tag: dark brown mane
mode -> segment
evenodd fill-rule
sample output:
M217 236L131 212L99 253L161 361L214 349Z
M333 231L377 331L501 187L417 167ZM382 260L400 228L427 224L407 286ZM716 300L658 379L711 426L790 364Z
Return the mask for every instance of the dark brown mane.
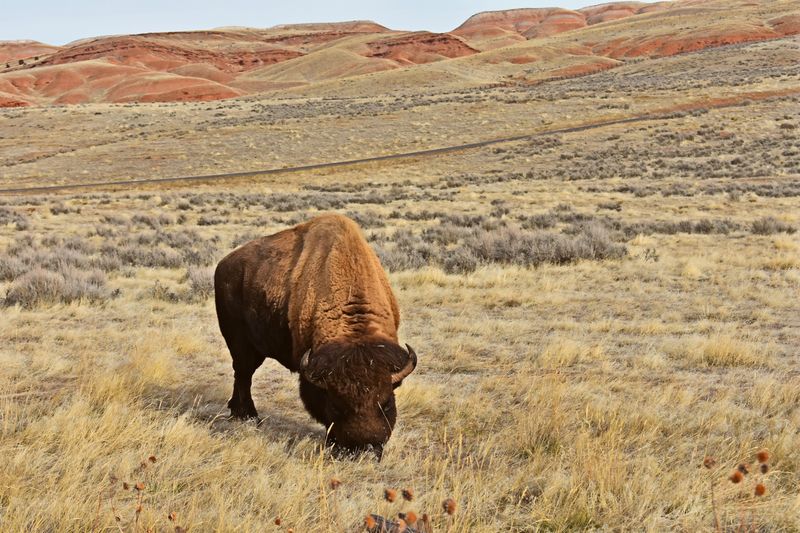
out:
M336 391L339 395L349 398L355 403L363 401L372 394L370 386L382 378L387 379L389 375L400 370L408 361L408 354L405 349L390 341L385 342L357 343L340 342L327 344L313 353L308 371L312 380L324 382L329 390Z

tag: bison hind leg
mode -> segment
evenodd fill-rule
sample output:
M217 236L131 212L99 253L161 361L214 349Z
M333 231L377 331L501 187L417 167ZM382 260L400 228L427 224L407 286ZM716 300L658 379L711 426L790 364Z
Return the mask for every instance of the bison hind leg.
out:
M251 395L252 377L257 368L263 363L265 357L259 355L249 344L242 342L234 342L229 345L232 358L234 373L234 382L232 395L227 404L231 411L231 416L242 419L258 419L258 415Z
M248 403L243 403L238 396L235 390L227 404L231 413L231 417L244 420L251 419L260 420L251 397Z

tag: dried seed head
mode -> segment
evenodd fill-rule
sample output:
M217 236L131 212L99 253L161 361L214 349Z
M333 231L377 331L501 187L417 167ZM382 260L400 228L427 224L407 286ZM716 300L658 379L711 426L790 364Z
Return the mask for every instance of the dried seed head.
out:
M125 490L129 490L130 486L127 482L123 482L123 489Z
M708 469L710 469L716 464L716 460L714 457L710 456L706 456L703 462L703 466Z
M280 526L282 522L281 518L279 517L275 517L274 519L274 523L276 526Z
M154 455L152 455L148 457L148 460L152 463L156 463L157 459Z
M766 463L762 463L760 466L760 470L762 474L766 474L768 473L770 468L768 464Z
M749 465L744 463L742 463L737 466L737 470L743 474L745 475L749 474Z
M140 482L137 482L134 487L135 489L139 491L143 491L145 487L144 483Z
M135 509L136 514L140 514L142 511L142 506L140 503L138 506L137 504L136 511Z
M754 492L755 496L763 496L766 492L766 488L764 484L760 483L755 486Z
M397 522L396 528L395 528L398 533L404 533L407 529L407 525L406 521L401 518L399 518Z
M397 497L397 494L395 490L390 488L386 488L384 491L384 497L386 501L390 502L390 503L395 501Z
M338 478L334 477L330 479L330 485L331 489L336 490L342 483Z
M168 519L173 522L176 521L177 517L176 513L175 512L171 512L168 516Z
M743 473L739 470L735 470L730 476L729 478L732 483L736 484L740 483L743 479L744 477Z
M757 458L760 464L761 463L767 463L770 457L769 451L765 450L760 450L757 454Z
M422 521L426 528L427 529L430 524L430 518L428 514L427 513L423 513L422 517Z
M413 489L407 488L402 490L402 495L405 500L409 501L413 501L414 497L414 494Z
M413 511L409 511L409 512L405 514L404 518L408 524L413 525L417 522L417 516Z
M377 526L377 522L376 521L371 515L367 515L364 520L365 527L370 530L375 528Z
M444 510L448 515L452 515L456 512L457 506L456 502L453 498L449 498L444 501L442 505Z

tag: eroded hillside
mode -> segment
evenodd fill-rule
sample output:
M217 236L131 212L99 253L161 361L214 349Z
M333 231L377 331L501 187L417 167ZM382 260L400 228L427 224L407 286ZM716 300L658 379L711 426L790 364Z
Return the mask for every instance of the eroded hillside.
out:
M450 33L394 31L372 22L286 25L267 29L231 28L203 31L141 34L91 38L56 47L33 42L0 42L0 107L55 104L196 101L217 100L258 93L279 94L325 90L343 80L373 84L371 74L402 70L404 78L462 85L503 84L522 69L518 66L532 64L547 77L575 76L610 68L632 59L673 55L722 45L778 38L800 32L800 6L796 1L744 2L682 0L658 3L618 2L571 11L562 9L519 9L476 14ZM377 77L377 83L391 83L392 76Z

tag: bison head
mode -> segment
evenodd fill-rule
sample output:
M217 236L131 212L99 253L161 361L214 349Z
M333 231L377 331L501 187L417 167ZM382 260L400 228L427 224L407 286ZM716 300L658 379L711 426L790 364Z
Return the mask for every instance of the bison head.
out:
M309 413L329 429L328 439L335 449L356 452L371 450L380 458L384 444L388 441L396 421L396 409L394 391L416 367L417 358L413 349L407 345L407 351L395 344L389 342L366 344L332 344L323 346L314 352L307 351L301 360L300 371L301 375L300 388L301 397Z

